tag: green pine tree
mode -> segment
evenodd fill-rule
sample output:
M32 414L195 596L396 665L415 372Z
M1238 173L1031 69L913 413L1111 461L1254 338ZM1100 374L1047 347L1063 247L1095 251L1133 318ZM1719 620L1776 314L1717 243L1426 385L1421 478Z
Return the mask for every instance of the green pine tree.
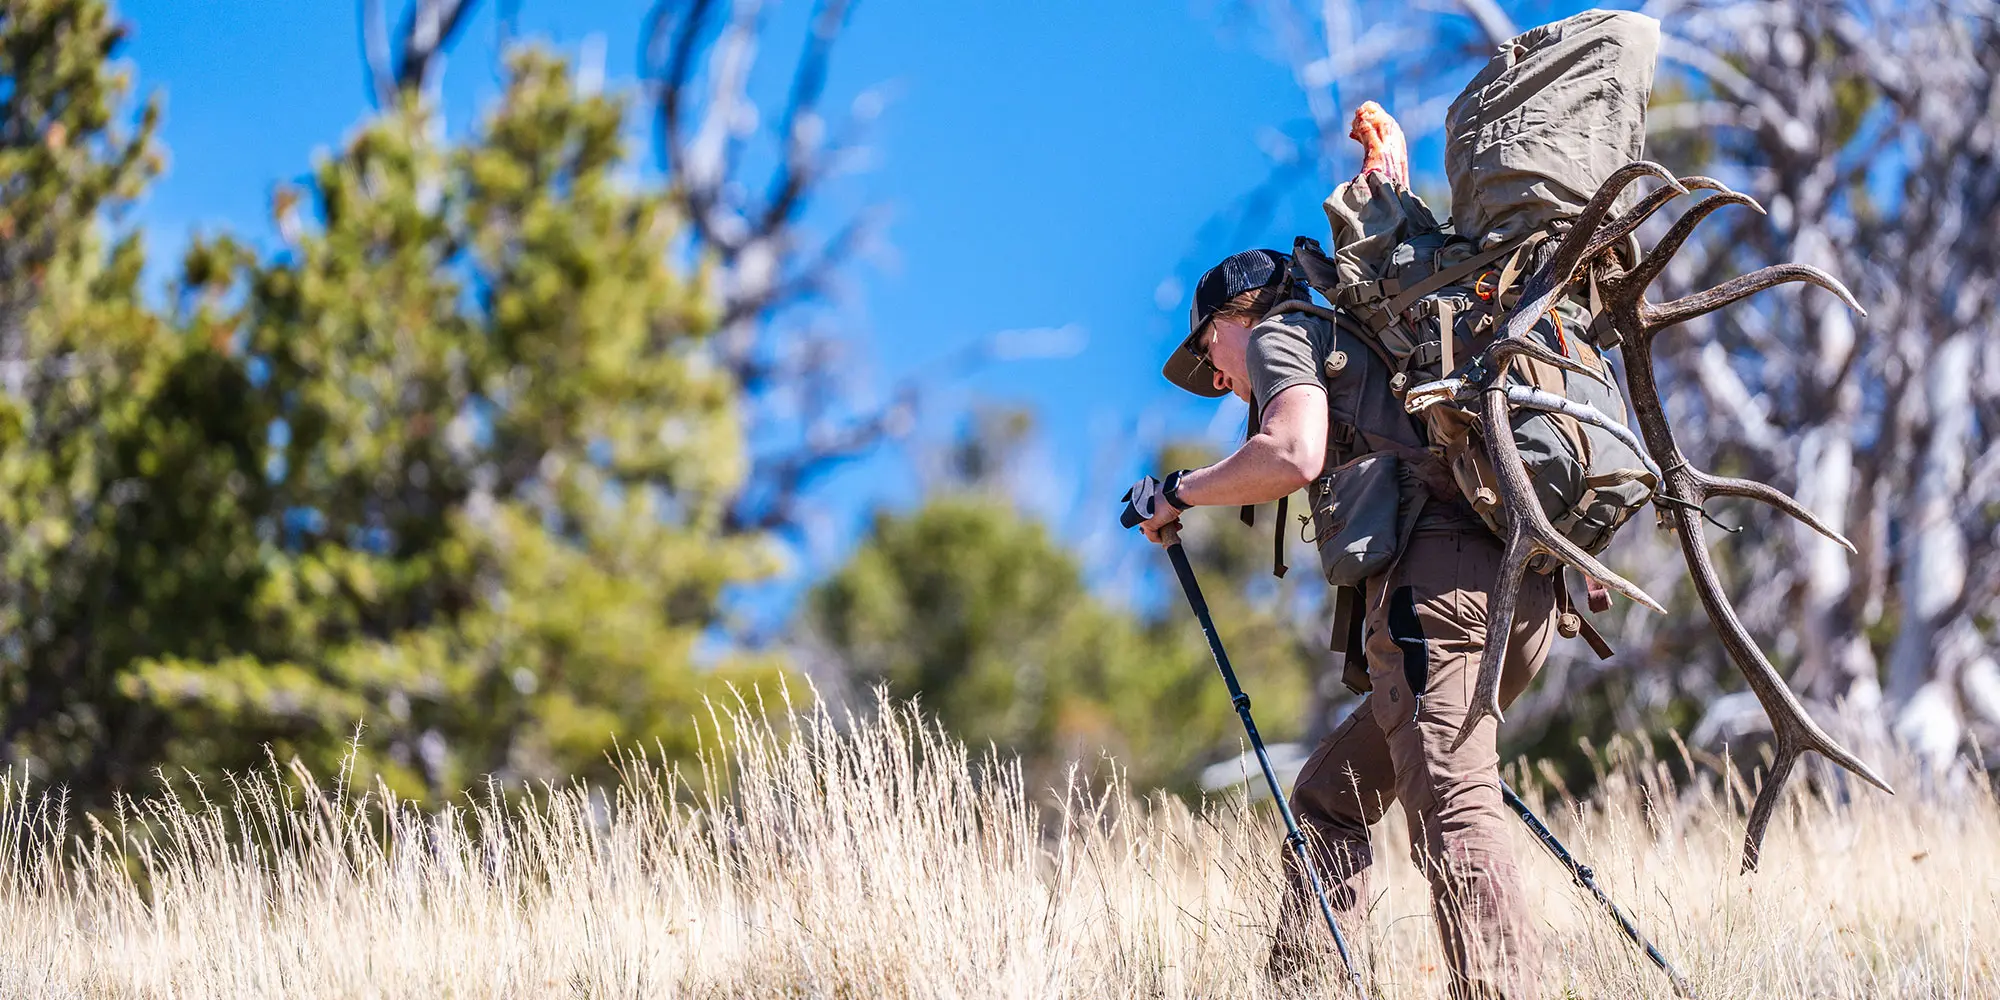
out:
M192 470L160 468L160 457L187 439L189 427L215 414L201 405L182 415L161 415L154 401L175 396L200 405L226 376L206 344L188 342L145 305L138 290L143 261L137 233L114 239L111 217L139 194L161 165L154 137L159 109L149 101L129 128L118 120L131 83L111 62L123 37L101 0L23 0L0 6L0 347L0 743L11 761L34 761L53 776L98 783L114 775L116 748L131 738L129 706L116 695L117 673L135 656L170 643L199 642L201 626L181 616L200 596L186 579L134 579L152 569L144 540L127 549L116 540L203 517L213 496L162 503L155 489ZM134 438L157 431L162 449L135 449ZM165 600L132 614L146 587ZM224 441L230 430L213 426L202 438ZM140 475L143 464L162 477Z
M507 779L603 775L612 738L688 756L703 698L777 676L767 661L697 665L699 642L720 617L722 590L767 571L759 538L723 535L724 508L747 472L734 382L703 354L709 318L699 284L670 266L676 225L664 195L621 181L623 102L579 94L560 60L530 51L514 57L499 109L465 145L444 147L422 105L411 102L373 123L317 171L296 203L315 207L318 222L273 259L255 262L222 242L195 250L228 266L190 263L189 282L225 282L241 304L215 320L230 325L257 377L243 404L271 422L259 586L245 609L252 627L234 656L158 657L135 665L124 690L163 711L166 756L241 767L264 741L323 764L340 752L344 729L365 718L372 766L410 790L447 794L494 772Z
M39 139L12 138L0 216L51 234L40 259L12 256L1 292L24 339L14 352L39 374L0 411L0 531L6 532L5 746L10 756L89 795L141 782L157 763L209 772L260 766L266 749L331 770L363 723L361 772L379 771L403 794L444 797L494 774L512 780L604 775L613 738L687 757L704 698L780 676L772 659L703 653L729 585L757 580L771 565L760 537L725 532L724 511L748 472L735 381L707 354L712 315L697 274L674 263L678 224L663 193L632 181L620 133L626 106L614 97L579 94L561 60L534 51L515 55L499 106L470 139L452 145L414 96L365 126L300 185L273 198L286 246L263 256L225 235L193 242L163 314L140 298L137 240L101 249L102 217L153 172L151 108L128 138L110 128L123 84L105 62L117 39L101 2L11 4L0 26L12 129L39 128Z

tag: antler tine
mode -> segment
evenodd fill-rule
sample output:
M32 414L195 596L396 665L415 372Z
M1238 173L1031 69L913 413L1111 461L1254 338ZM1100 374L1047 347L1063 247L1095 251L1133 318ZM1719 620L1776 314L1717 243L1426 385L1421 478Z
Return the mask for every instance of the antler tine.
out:
M1696 484L1697 503L1712 497L1724 496L1756 500L1775 508L1801 522L1854 554L1858 554L1858 550L1848 538L1825 523L1791 496L1765 483L1745 479L1713 476L1698 470L1688 469Z
M1829 273L1810 265L1787 263L1768 266L1701 292L1691 294L1658 306L1647 306L1644 315L1648 335L1659 330L1711 312L1751 296L1757 292L1786 283L1797 282L1814 284L1833 292L1851 309L1865 317L1867 313L1843 283Z
M1632 161L1612 173L1574 219L1548 263L1532 275L1524 285L1520 301L1509 317L1504 333L1507 338L1522 338L1547 310L1551 303L1574 278L1578 268L1585 259L1613 204L1626 187L1644 176L1658 177L1679 194L1686 191L1677 178L1659 164L1648 161Z
M1715 287L1656 307L1643 301L1643 288L1659 271L1646 271L1661 250L1657 249L1634 273L1617 280L1612 297L1616 308L1634 307L1647 342L1645 356L1650 364L1650 337L1667 327L1714 310L1770 287L1789 282L1807 282L1827 287L1858 311L1860 307L1845 287L1830 274L1807 265L1793 264L1773 265ZM1713 476L1687 467L1683 458L1681 464L1691 478L1691 501L1698 504L1718 495L1756 500L1780 510L1852 552L1856 551L1851 541L1816 517L1795 499L1770 485L1750 480ZM1702 201L1680 220L1662 243L1678 234L1684 240L1700 218L1739 197L1732 192Z
M1498 722L1504 722L1504 713L1499 701L1499 685L1504 671L1505 655L1510 642L1521 583L1529 563L1537 553L1528 526L1516 524L1510 516L1505 548L1497 577L1489 595L1485 645L1477 670L1475 690L1464 721L1452 744L1454 750L1461 746L1485 717L1490 716Z
M1630 211L1607 224L1597 235L1582 258L1587 261L1606 250L1633 232L1653 215L1676 198L1696 190L1727 191L1727 187L1720 182L1704 176L1678 177L1681 190L1666 186L1651 192Z
M1730 205L1743 205L1761 214L1765 211L1753 198L1724 188L1721 192L1704 199L1693 206L1677 220L1668 232L1630 273L1628 279L1643 289L1655 280L1690 237L1696 227L1710 215Z
M1483 370L1497 375L1513 357L1523 355L1568 371L1583 375L1608 386L1612 385L1609 377L1576 360L1558 353L1532 339L1521 338L1497 338L1485 348L1464 369L1468 371Z
M1774 754L1771 766L1758 790L1746 824L1739 874L1746 874L1756 871L1760 862L1762 841L1782 790L1801 754L1801 750L1784 748L1782 736L1779 747Z
M1662 614L1665 608L1641 589L1606 567L1552 527L1541 506L1514 441L1504 387L1495 384L1482 393L1482 440L1496 480L1507 523L1506 547L1487 607L1486 639L1478 669L1475 692L1466 717L1454 741L1453 750L1462 745L1487 715L1504 722L1504 714L1499 702L1499 687L1515 614L1522 577L1534 555L1546 553L1603 582L1612 589Z

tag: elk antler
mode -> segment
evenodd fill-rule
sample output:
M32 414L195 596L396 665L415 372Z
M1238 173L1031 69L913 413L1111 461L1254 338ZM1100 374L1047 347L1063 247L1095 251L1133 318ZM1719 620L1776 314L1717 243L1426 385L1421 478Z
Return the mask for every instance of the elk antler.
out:
M1674 199L1694 190L1727 191L1726 187L1719 182L1703 176L1677 178L1677 186L1662 187L1649 194L1628 212L1605 224L1593 238L1582 259L1587 262L1636 231L1639 226Z
M1588 257L1602 249L1592 237L1602 228L1614 202L1626 187L1645 176L1652 176L1664 181L1675 195L1685 193L1687 189L1665 168L1649 161L1635 161L1613 172L1575 218L1551 258L1524 283L1520 299L1508 319L1500 339L1526 340L1530 331L1577 276L1580 267ZM1636 208L1612 225L1621 227L1629 220L1632 229L1644 218L1635 219Z
M1799 281L1825 287L1856 312L1866 313L1845 287L1829 273L1806 265L1784 264L1767 267L1703 291L1658 306L1646 301L1645 291L1704 218L1729 205L1743 205L1762 212L1754 200L1712 182L1700 185L1720 191L1686 211L1652 251L1629 272L1603 281L1601 288L1612 324L1622 336L1632 408L1648 447L1664 470L1657 499L1676 529L1700 599L1732 660L1741 670L1773 725L1777 746L1772 766L1753 804L1745 834L1742 871L1757 868L1763 836L1783 788L1799 756L1811 749L1887 792L1894 791L1873 769L1839 744L1813 721L1749 634L1723 590L1704 543L1702 503L1718 496L1744 497L1769 504L1853 551L1853 544L1790 497L1764 483L1709 475L1692 468L1678 445L1666 418L1652 368L1653 339L1660 331L1782 284Z
M1545 265L1535 271L1524 284L1521 297L1499 336L1466 367L1469 379L1482 383L1480 410L1483 442L1498 488L1501 509L1507 525L1503 559L1488 602L1486 636L1472 700L1453 746L1461 746L1487 715L1504 722L1499 689L1522 578L1535 555L1549 554L1646 607L1664 613L1663 606L1640 588L1617 575L1554 528L1543 511L1513 439L1503 376L1511 358L1524 355L1604 381L1597 371L1552 351L1530 337L1531 331L1576 276L1582 263L1634 228L1667 201L1657 192L1607 227L1616 234L1599 243L1598 237L1617 195L1641 177L1652 176L1667 182L1669 195L1687 191L1680 181L1658 164L1637 160L1612 173L1580 212Z

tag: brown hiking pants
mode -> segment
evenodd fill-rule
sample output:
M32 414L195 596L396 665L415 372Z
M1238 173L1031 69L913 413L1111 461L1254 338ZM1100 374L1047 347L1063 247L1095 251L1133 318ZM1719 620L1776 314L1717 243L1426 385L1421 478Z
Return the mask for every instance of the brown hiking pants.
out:
M1540 944L1533 917L1525 910L1519 873L1504 829L1508 821L1500 793L1495 720L1485 719L1459 750L1450 749L1471 701L1486 635L1487 605L1502 553L1501 542L1485 531L1419 529L1392 570L1368 582L1364 636L1371 692L1339 728L1323 740L1301 770L1290 802L1314 850L1342 931L1353 937L1369 904L1370 826L1394 803L1401 802L1411 833L1413 859L1430 883L1433 915L1445 953L1453 998L1537 997ZM1512 702L1533 679L1554 637L1553 578L1529 572L1524 579L1501 686L1502 705ZM1283 975L1309 953L1327 951L1323 923L1309 885L1288 852L1286 862L1293 883L1272 955L1273 973Z

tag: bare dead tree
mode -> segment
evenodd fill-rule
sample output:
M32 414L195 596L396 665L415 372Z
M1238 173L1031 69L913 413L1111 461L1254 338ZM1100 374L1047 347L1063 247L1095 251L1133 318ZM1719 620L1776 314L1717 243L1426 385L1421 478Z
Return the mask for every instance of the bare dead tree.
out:
M1686 427L1689 458L1704 466L1779 482L1861 549L1854 557L1808 527L1787 525L1750 506L1721 508L1744 529L1716 546L1743 618L1814 704L1845 706L1847 723L1904 739L1933 761L1948 762L1969 735L2000 747L2000 680L1993 609L2000 604L2000 446L2000 328L1990 304L2000 281L2000 97L2000 18L1993 0L1940 0L1911 6L1870 0L1660 0L1647 8L1665 28L1649 155L1683 173L1713 174L1771 209L1689 246L1661 281L1668 293L1701 288L1776 260L1798 260L1841 276L1870 311L1858 320L1833 301L1789 294L1689 325L1689 336L1661 344L1659 378L1669 411ZM1414 138L1437 129L1452 96L1520 22L1513 3L1473 0L1405 6L1330 0L1275 0L1254 8L1308 97L1329 177L1352 173L1342 109L1369 98L1385 101ZM1622 614L1612 630L1624 652L1608 664L1558 652L1542 685L1509 714L1532 728L1611 673L1631 679L1620 727L1641 727L1675 699L1704 707L1696 735L1713 742L1769 730L1751 692L1727 690L1719 651L1683 588L1663 534L1629 530L1608 555L1642 587L1672 599L1675 615Z
M378 110L393 107L399 94L422 92L432 84L441 70L446 51L461 31L478 0L414 0L403 15L396 33L396 44L392 49L380 0L359 0L360 34L370 96Z
M803 49L792 63L785 102L772 133L760 129L762 117L747 88L767 13L761 0L659 0L649 13L642 35L642 58L654 108L656 156L692 231L692 252L713 266L720 300L719 356L754 399L789 410L802 428L793 440L759 450L751 484L730 518L738 531L795 528L804 491L826 473L907 430L915 402L915 389L902 386L880 404L858 406L845 377L848 344L824 328L822 317L787 323L796 306L825 296L874 231L872 217L846 219L825 239L812 240L803 219L815 193L856 153L856 131L873 113L874 97L863 98L846 121L830 125L823 106L831 55L853 9L850 0L817 0L810 12ZM760 137L774 143L771 169L753 178L744 152Z
M1680 367L1708 398L1740 401L1709 412L1715 452L1748 465L1797 469L1801 499L1855 535L1862 552L1852 563L1814 535L1772 527L1764 545L1780 554L1771 569L1782 594L1777 625L1795 635L1798 687L1866 710L1933 763L1950 762L1971 730L2000 728L1989 692L2000 684L1993 611L2000 594L1991 575L2000 497L2000 324L1989 305L2000 286L2000 238L1991 221L2000 209L2000 5L1988 0L1948 0L1910 5L1858 0L1735 2L1659 5L1670 35L1662 54L1685 68L1686 98L1655 127L1663 149L1712 149L1772 211L1768 218L1742 218L1684 278L1698 284L1765 254L1788 255L1841 272L1870 311L1862 321L1814 300L1794 300L1759 315L1720 318Z
M1308 108L1307 135L1290 137L1313 150L1326 180L1345 179L1358 163L1354 145L1348 141L1349 114L1364 100L1376 100L1390 111L1412 139L1439 131L1450 103L1465 80L1490 57L1494 45L1514 34L1514 20L1493 0L1470 0L1463 6L1430 2L1415 5L1366 3L1353 0L1255 0L1244 7L1245 18L1273 56L1287 63Z

